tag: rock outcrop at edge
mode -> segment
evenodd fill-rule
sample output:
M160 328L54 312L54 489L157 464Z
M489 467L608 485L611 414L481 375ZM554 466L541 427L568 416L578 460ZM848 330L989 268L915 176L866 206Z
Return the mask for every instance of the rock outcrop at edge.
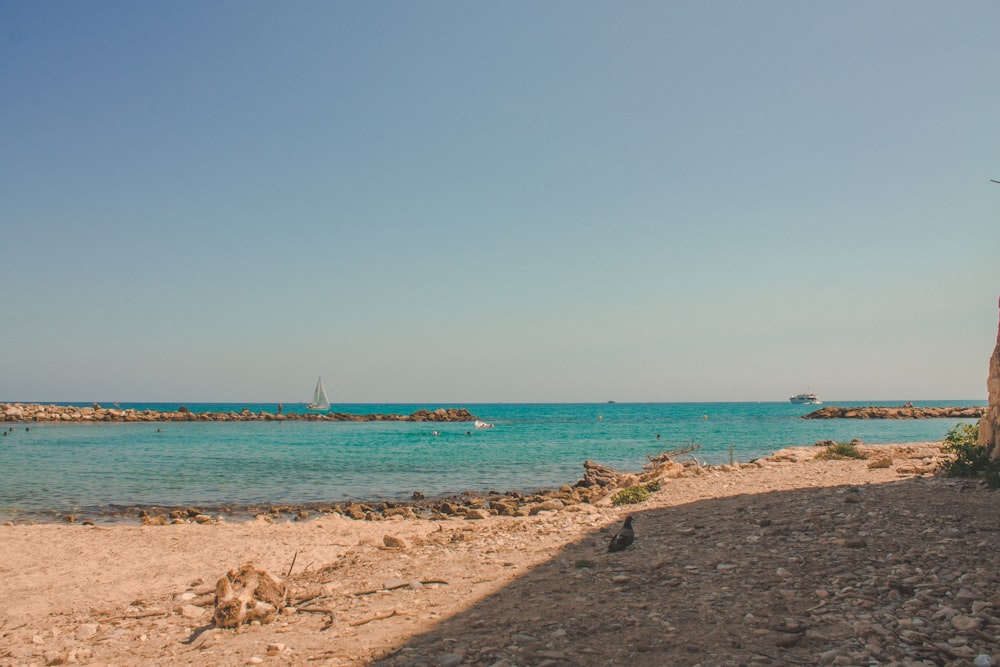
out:
M987 382L987 389L989 406L987 412L980 421L979 438L979 443L991 449L991 455L993 459L1000 459L1000 325L998 325L998 333L997 342L990 361Z

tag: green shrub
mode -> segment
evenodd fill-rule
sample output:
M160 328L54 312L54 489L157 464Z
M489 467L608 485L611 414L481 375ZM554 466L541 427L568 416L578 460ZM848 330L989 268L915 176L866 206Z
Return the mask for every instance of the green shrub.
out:
M633 486L618 491L612 497L611 504L615 506L640 503L649 499L651 494L649 489L644 486Z
M860 452L855 444L851 443L846 443L836 442L825 447L826 448L814 457L821 460L865 459L864 454Z
M944 445L942 451L954 457L943 463L941 467L947 476L960 477L982 477L990 488L1000 488L1000 461L991 459L991 453L989 448L978 443L979 425L977 424L959 424L949 431L943 441Z

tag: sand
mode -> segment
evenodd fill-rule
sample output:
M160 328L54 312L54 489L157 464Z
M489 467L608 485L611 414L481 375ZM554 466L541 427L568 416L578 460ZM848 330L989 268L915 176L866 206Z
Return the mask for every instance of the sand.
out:
M754 466L711 468L696 476L667 480L649 502L614 508L606 501L530 516L481 519L358 521L330 514L298 522L152 526L0 525L0 665L240 665L557 666L564 665L780 665L793 664L970 665L980 653L1000 657L1000 577L995 559L1000 547L1000 495L974 482L931 475L939 444L863 447L869 455L890 454L892 465L870 469L868 460L816 461L814 447L784 450ZM289 583L291 606L272 622L225 630L212 627L213 591L219 577L249 560ZM607 542L629 512L635 516L636 542L622 553L607 554Z

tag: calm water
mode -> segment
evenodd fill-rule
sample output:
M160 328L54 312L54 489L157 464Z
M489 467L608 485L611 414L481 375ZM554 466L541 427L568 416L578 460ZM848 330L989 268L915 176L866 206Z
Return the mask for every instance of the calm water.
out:
M0 440L0 518L51 518L69 512L104 516L131 505L237 505L339 502L348 499L403 499L418 491L430 496L473 490L534 490L577 481L587 458L623 470L639 470L647 455L691 443L701 444L696 457L710 463L729 463L731 445L737 462L765 456L782 447L808 445L822 439L847 440L854 438L873 443L940 440L959 420L804 420L799 417L816 408L783 403L563 404L409 405L335 405L333 410L356 413L406 413L440 407L467 407L478 417L495 424L494 429L475 429L471 423L300 422L20 424ZM276 411L275 404L186 404L193 411ZM179 404L121 404L123 408L174 410ZM984 401L926 401L916 405L984 405ZM285 405L285 412L305 412L305 405ZM869 405L862 401L826 405ZM902 401L873 404L899 405Z

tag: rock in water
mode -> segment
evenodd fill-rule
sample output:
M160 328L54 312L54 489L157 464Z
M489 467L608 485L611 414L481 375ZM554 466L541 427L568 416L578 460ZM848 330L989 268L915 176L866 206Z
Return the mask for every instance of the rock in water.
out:
M634 540L634 531L632 525L633 518L631 515L627 517L623 526L613 537L608 547L608 552L618 552L623 550L632 544Z

